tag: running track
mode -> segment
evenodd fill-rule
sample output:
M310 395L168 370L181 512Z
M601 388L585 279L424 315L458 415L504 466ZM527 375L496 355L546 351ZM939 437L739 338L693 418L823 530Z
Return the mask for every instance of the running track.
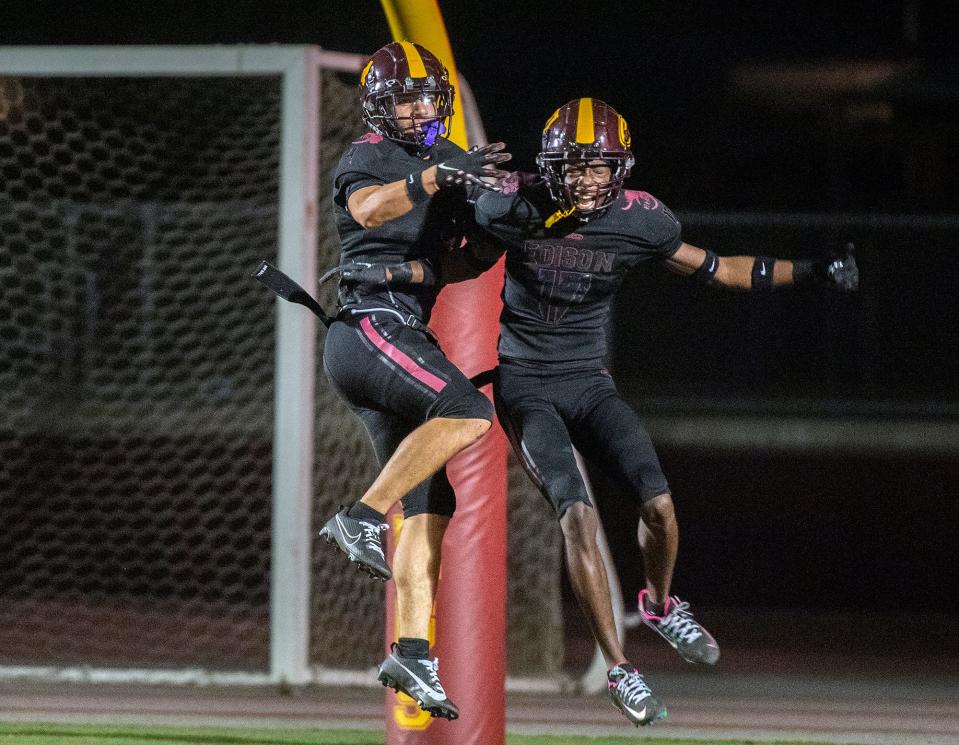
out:
M896 745L959 745L959 677L903 680L836 677L822 678L733 673L701 675L687 672L655 674L655 690L669 703L669 719L650 730L633 730L603 696L509 694L507 708L508 730L519 733L545 732L590 735L657 735L663 737L769 739ZM276 690L116 686L27 682L0 684L0 719L7 721L86 723L303 727L383 729L384 689L342 688L312 688L281 696Z
M669 718L653 728L633 729L603 695L589 696L572 693L541 695L510 693L507 698L507 730L512 732L634 736L640 741L649 735L680 738L789 740L877 745L959 745L959 619L952 616L817 615L809 613L702 613L704 619L722 641L723 656L716 670L689 667L648 630L640 629L627 635L627 654L643 668L654 691L668 704ZM253 688L175 687L0 681L0 720L26 722L147 724L306 728L358 728L383 731L386 693L383 688L311 687L282 695L275 689ZM592 644L571 610L567 615L566 668L585 669L593 652ZM461 709L469 703L457 698Z

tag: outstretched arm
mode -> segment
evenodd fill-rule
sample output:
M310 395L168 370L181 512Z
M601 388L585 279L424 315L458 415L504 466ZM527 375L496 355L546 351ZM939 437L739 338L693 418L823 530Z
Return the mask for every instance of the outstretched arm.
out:
M347 206L350 214L363 228L374 228L410 212L416 205L424 202L441 189L469 183L493 190L499 190L498 186L487 184L481 177L501 179L510 175L496 168L497 164L510 160L510 154L502 151L506 148L505 143L494 143L452 157L421 172L410 174L404 179L385 184L371 185L358 189L348 197Z
M413 209L414 203L409 195L407 180L399 180L387 184L366 186L357 190L348 199L348 210L353 219L364 228L374 228L409 212ZM436 167L432 166L419 174L410 174L409 179L415 179L419 182L421 191L427 199L439 190L435 182Z
M793 261L760 256L738 256L720 257L710 251L683 242L673 255L664 261L669 269L683 275L689 276L703 283L728 289L744 291L757 290L771 290L779 287L807 283L817 283L827 285L839 290L850 291L858 289L858 268L855 261L852 244L848 244L844 254L827 261Z

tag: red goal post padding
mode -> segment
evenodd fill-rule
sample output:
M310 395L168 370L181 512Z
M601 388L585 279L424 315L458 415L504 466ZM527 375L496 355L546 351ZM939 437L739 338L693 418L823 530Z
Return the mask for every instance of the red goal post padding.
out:
M431 718L407 697L386 691L387 742L392 745L500 745L504 742L505 712L507 558L506 439L496 423L489 433L479 442L453 459L448 466L448 475L456 492L457 508L445 536L435 614L435 645L431 652L440 659L440 675L447 693L460 709L460 718L454 722ZM469 377L496 364L496 348L503 267L501 263L480 278L443 289L431 321L449 358ZM395 589L391 581L387 590L387 647L394 638ZM483 389L491 397L490 387Z

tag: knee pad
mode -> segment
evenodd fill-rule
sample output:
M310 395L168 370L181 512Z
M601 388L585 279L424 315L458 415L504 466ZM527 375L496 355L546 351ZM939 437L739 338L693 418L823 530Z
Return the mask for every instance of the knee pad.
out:
M641 507L641 513L644 520L651 521L669 521L675 519L675 510L670 491L660 491L659 493L650 495L642 500ZM665 497L665 499L660 499L660 497Z
M553 506L558 519L561 519L568 509L574 504L581 502L592 508L592 504L582 480L579 476L565 475L548 478L543 484L541 488L544 495Z
M493 405L485 395L471 386L466 390L453 391L450 395L440 395L430 409L428 418L477 419L483 419L492 423L494 414Z

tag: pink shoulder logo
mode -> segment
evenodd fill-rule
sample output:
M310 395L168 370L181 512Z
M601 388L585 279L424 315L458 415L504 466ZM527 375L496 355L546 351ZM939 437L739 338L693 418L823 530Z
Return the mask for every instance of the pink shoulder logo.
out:
M381 142L384 138L383 136L369 131L357 140L353 141L353 144L375 144Z
M660 203L654 196L646 192L633 190L623 190L627 204L621 210L626 211L632 207L634 203L639 205L646 210L652 210L657 208Z
M566 236L568 239L577 240L581 240L584 238L581 234L573 232L574 233L570 233Z

